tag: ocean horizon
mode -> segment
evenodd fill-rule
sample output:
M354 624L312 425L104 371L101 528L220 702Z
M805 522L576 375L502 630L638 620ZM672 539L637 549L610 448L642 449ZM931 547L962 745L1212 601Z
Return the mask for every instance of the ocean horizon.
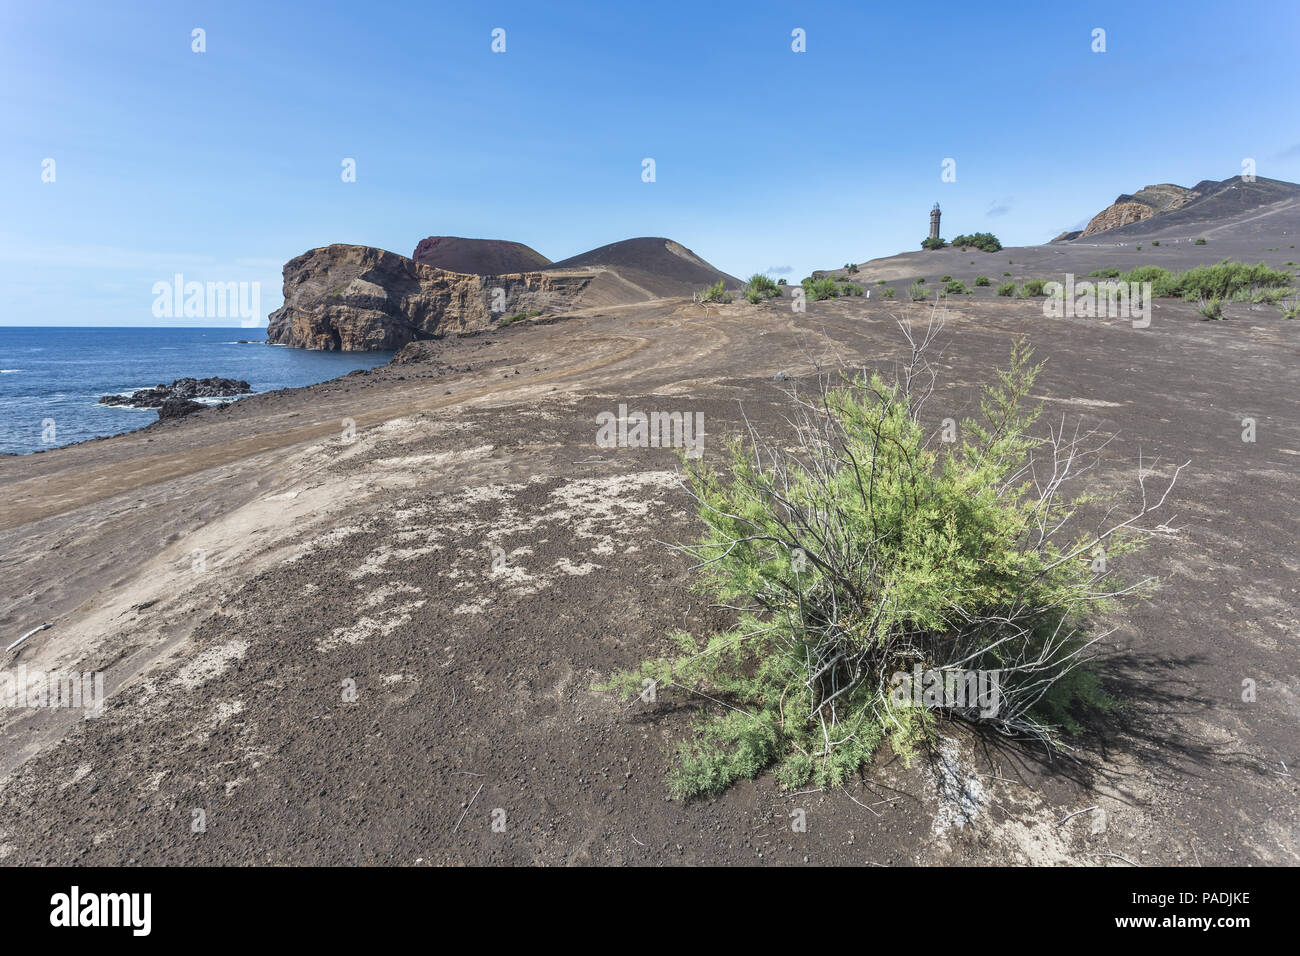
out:
M254 394L314 384L387 362L392 352L323 352L267 345L264 328L54 327L4 326L0 328L0 453L25 454L136 430L157 420L157 410L98 404L103 395L128 393L185 377L201 378L217 376L248 381Z

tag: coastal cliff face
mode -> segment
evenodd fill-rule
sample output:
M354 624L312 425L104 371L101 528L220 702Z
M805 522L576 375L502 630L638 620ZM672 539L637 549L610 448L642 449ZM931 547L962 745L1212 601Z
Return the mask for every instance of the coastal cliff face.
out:
M1052 242L1067 241L1091 236L1147 219L1155 215L1180 208L1203 195L1196 189L1189 189L1172 184L1157 184L1148 186L1131 195L1126 194L1118 197L1114 203L1093 217L1082 231L1065 232L1054 238Z
M372 247L339 244L314 249L287 262L283 272L284 305L269 316L268 343L314 349L351 351L397 349L410 342L482 330L514 313L531 311L550 312L566 307L589 282L590 277L561 277L534 273L487 276L450 272L415 262L409 258Z

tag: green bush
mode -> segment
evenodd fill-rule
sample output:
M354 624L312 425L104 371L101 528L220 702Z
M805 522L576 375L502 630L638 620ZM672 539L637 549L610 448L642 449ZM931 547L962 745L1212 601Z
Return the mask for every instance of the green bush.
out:
M1089 273L1089 277L1113 278L1117 278L1121 273L1119 269L1115 268L1096 269Z
M1160 246L1160 242L1157 240L1153 240L1152 243L1152 247L1156 247Z
M531 310L533 311L519 312L507 317L503 317L497 324L501 326L509 325L516 322L527 319L536 317L542 314L541 310Z
M1194 243L1195 245L1199 246L1206 245L1208 241L1203 238L1197 238Z
M972 247L988 253L1000 251L1003 247L999 240L992 233L978 232L970 235L962 235L952 239L952 245L958 247Z
M697 294L700 302L728 303L732 301L733 297L726 289L724 280L718 280L718 282L702 291Z
M745 285L744 292L748 301L755 303L769 298L780 297L781 293L777 283L765 274L755 273L749 279Z
M1013 281L1000 284L997 288L996 293L999 296L1013 296L1016 292L1016 283Z
M1079 728L1086 707L1113 707L1090 668L1089 633L1116 593L1144 593L1150 582L1121 586L1091 560L1101 548L1111 564L1141 547L1145 537L1128 522L1077 531L1069 517L1090 496L1043 489L1028 480L1044 443L1029 433L1039 413L1024 406L1039 369L1019 342L1009 365L984 392L980 419L962 422L963 443L935 443L918 419L919 399L877 375L844 379L844 387L824 390L799 423L796 447L749 433L731 442L721 468L687 461L687 477L705 529L702 540L686 549L710 603L738 610L733 626L701 638L680 630L669 635L675 651L614 674L601 689L632 696L649 687L713 706L689 739L679 742L668 788L678 798L715 793L771 767L784 787L838 787L862 769L885 740L906 761L934 737L939 717L965 719L1051 746ZM897 679L915 670L998 671L999 704L992 713L897 695Z
M1036 279L1028 280L1023 284L1021 291L1021 297L1025 298L1036 297L1040 297L1044 295L1044 287L1046 284L1046 280Z
M945 285L943 291L945 295L954 295L965 294L967 290L963 282L959 280L950 280Z
M888 287L883 290L883 296L888 299L891 299L895 298L895 291L892 287Z
M840 294L847 297L858 296L863 296L863 289L858 285L854 283L845 283L840 288Z
M924 280L918 280L909 287L909 296L912 301L920 301L925 300L928 296L928 290L924 284Z
M816 278L808 278L803 280L802 285L808 298L816 300L824 300L840 296L840 287L833 278L826 276Z
M978 287L986 287L991 285L991 281L987 276L979 275L974 279L974 285Z
M1197 312L1209 320L1224 320L1222 303L1221 299L1198 299Z
M921 241L921 248L924 250L936 250L944 248L947 244L942 238L932 238L928 237Z
M939 281L942 283L946 283L952 281L952 275L942 275Z

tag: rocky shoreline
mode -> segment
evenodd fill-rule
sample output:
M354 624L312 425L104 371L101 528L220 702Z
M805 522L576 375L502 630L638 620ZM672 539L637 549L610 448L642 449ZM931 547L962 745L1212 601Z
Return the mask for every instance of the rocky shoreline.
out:
M188 377L175 380L169 385L163 384L135 391L129 395L114 394L102 396L99 400L101 405L157 409L160 420L179 418L208 407L195 399L204 398L232 398L253 393L248 381L214 377L200 379Z

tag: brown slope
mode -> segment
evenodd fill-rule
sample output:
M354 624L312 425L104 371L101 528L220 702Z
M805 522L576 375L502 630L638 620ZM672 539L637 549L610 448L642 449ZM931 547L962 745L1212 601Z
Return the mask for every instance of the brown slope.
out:
M721 280L733 287L740 285L738 279L718 269L679 243L663 237L639 237L609 244L553 264L544 271L585 272L608 270L614 272L623 280L623 284L637 287L647 293L641 298L684 296Z
M418 263L453 272L482 275L502 275L536 271L549 265L551 260L530 247L521 243L506 240L474 239L451 236L430 236L418 242L412 257Z

